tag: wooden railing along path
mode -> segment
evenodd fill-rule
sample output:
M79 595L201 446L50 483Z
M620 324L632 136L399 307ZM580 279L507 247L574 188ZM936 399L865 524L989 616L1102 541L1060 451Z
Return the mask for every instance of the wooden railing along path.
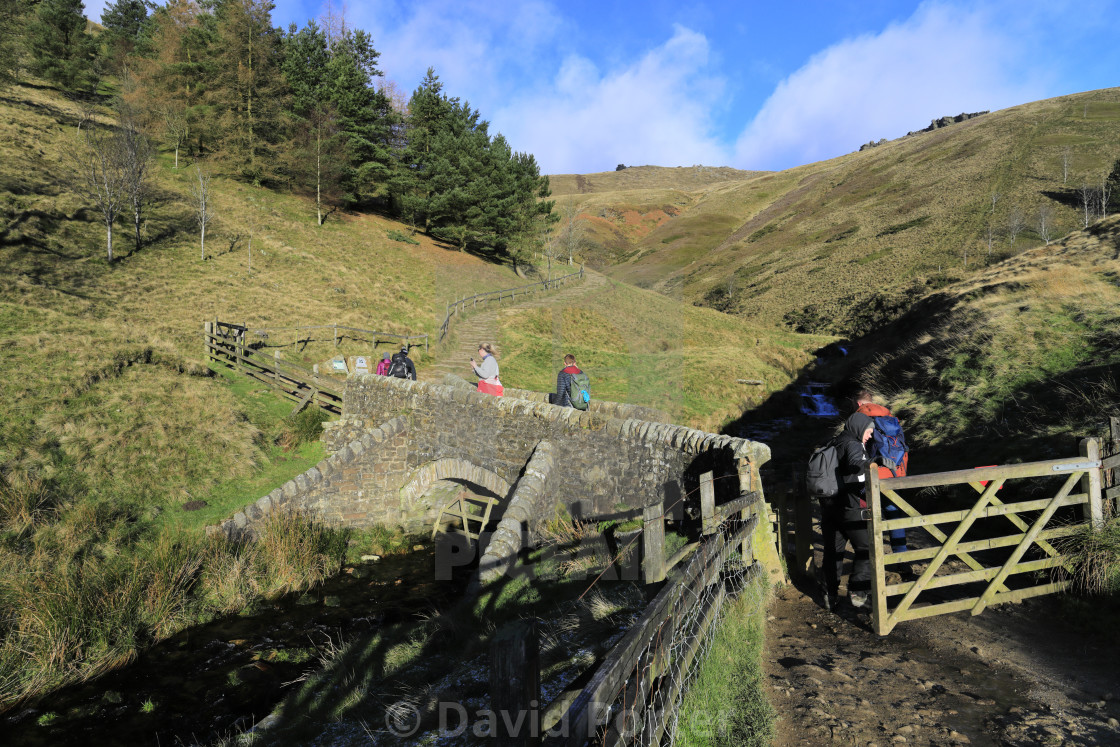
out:
M752 538L760 520L768 511L760 493L751 491L725 504L715 507L711 472L701 476L702 537L667 559L664 550L666 508L660 502L644 508L641 536L643 581L648 583L666 582L638 619L590 675L582 689L563 692L540 712L539 657L535 624L523 621L496 634L491 647L491 696L493 712L526 716L517 730L498 724L497 745L528 745L539 735L543 745L574 747L591 743L608 745L657 744L670 729L693 663L708 643L728 593L729 569L737 569L739 588L761 571L754 555ZM529 734L528 724L540 724L538 735Z
M445 317L440 326L439 341L444 340L449 330L451 322L454 317L469 308L475 309L481 303L485 304L494 301L501 303L504 298L514 302L518 294L524 295L540 290L548 290L557 288L574 278L582 279L584 275L584 270L582 264L578 271L567 275L522 286L472 295L452 302L447 305Z

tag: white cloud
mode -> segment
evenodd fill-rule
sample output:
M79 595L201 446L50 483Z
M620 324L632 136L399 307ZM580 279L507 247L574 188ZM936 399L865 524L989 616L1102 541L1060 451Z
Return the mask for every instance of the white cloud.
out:
M996 14L963 10L934 2L921 6L909 20L888 26L883 32L842 41L813 56L803 67L782 81L737 140L734 163L741 168L782 169L844 154L873 139L896 137L925 126L935 117L969 111L994 110L1045 96L1043 80L1025 73L1022 56L1031 50L1007 33Z
M703 35L678 25L671 38L633 63L603 73L588 59L571 54L564 60L551 83L543 89L514 100L494 115L494 129L503 131L515 149L534 153L544 173L594 172L613 169L616 164L689 165L699 163L716 165L727 162L728 152L713 135L710 114L723 87L720 79L708 71L709 43Z
M492 0L427 0L422 2L399 0L376 0L348 6L348 17L352 26L369 31L381 56L379 66L408 93L419 85L428 67L434 67L448 94L469 101L486 119L537 66L538 58L551 46L565 23L551 3L542 0L508 3Z

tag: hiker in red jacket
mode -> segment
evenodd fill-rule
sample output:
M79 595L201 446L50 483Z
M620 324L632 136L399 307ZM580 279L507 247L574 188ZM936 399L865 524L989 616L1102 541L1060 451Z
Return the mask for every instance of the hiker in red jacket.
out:
M570 389L571 377L582 372L576 365L576 359L572 354L566 354L564 358L565 367L557 374L556 385L556 392L549 395L549 402L555 405L568 407L572 406Z
M865 389L860 389L853 398L856 408L856 412L864 414L874 419L881 418L893 418L891 411L884 406L874 403L872 393ZM909 451L907 450L893 471L887 467L882 466L878 467L880 479L905 476L907 472ZM890 542L892 553L903 552L907 551L906 529L894 529L889 531ZM903 514L900 509L887 500L883 506L884 518L889 519L902 518ZM899 574L908 575L910 568L903 566L898 566Z

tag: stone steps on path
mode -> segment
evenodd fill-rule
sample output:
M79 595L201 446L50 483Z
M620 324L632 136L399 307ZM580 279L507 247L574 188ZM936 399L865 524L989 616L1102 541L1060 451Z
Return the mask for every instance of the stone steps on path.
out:
M472 357L477 359L477 346L479 342L497 342L499 312L516 309L533 309L565 304L605 285L608 279L596 272L585 270L585 277L582 283L563 287L553 295L532 297L523 301L473 314L455 326L455 334L458 341L455 347L449 350L436 361L426 366L419 373L419 380L439 382L448 372L470 379L471 373L469 362Z

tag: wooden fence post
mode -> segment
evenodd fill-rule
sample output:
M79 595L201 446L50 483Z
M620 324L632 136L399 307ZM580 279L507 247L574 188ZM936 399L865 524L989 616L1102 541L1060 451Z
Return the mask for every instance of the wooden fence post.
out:
M812 515L811 506L808 498L800 488L801 484L797 483L793 495L793 504L795 543L795 554L798 572L808 574L813 566L812 527Z
M274 379L277 387L281 386L280 385L280 381L279 366L280 354L279 350L274 350Z
M664 536L664 522L662 501L643 507L643 557L642 561L644 582L648 584L663 581L665 577Z
M702 521L702 535L708 535L714 533L716 529L715 515L715 502L713 479L713 473L710 471L700 475L700 494Z
M338 334L338 330L336 324L333 328L333 344L336 349L339 345Z
M1101 469L1088 469L1081 480L1081 489L1088 495L1087 518L1092 528L1098 530L1104 526L1104 516L1101 485ZM1098 461L1100 457L1100 449L1099 442L1094 438L1084 438L1080 443L1080 456L1087 461Z
M495 635L490 645L489 677L494 744L506 747L520 747L537 743L535 731L539 729L540 687L539 641L538 627L535 620L523 620L503 626Z
M865 471L866 500L871 516L868 526L868 539L871 568L871 578L872 626L879 635L886 635L890 630L888 615L883 545L882 515L878 468L875 464L870 464Z

